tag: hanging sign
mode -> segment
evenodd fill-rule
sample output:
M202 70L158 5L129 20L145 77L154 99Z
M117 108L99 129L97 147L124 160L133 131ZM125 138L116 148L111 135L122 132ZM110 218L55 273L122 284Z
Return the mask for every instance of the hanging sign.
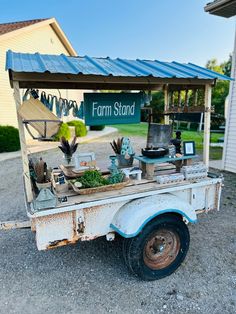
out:
M84 106L85 120L85 124L89 126L94 125L122 124L131 123L140 123L140 117L142 97L142 93L84 93Z

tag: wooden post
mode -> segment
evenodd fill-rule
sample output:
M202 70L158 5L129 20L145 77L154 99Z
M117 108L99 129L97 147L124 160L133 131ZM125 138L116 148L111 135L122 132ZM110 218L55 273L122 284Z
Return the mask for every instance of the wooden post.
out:
M203 117L203 112L201 112L200 121L198 131L201 132L202 131Z
M193 98L194 99L193 102L193 106L197 106L198 100L198 92L196 88L193 93L194 93Z
M33 196L32 192L30 176L28 160L27 149L24 126L21 118L18 113L18 108L20 107L21 103L21 97L20 93L19 82L17 81L13 81L14 94L15 104L16 104L17 116L19 131L20 143L21 147L21 151L23 167L23 171L25 188L27 201L30 202L33 200Z
M165 114L168 110L169 112L169 98L168 85L165 85L164 90L164 98L165 106L164 108ZM165 115L164 118L164 122L165 124L169 124L169 115Z
M178 110L181 109L181 92L179 89L178 94Z
M204 134L203 153L203 160L207 167L209 167L209 157L210 139L210 131L211 113L211 86L212 85L208 84L206 85L205 86L205 104L204 123Z

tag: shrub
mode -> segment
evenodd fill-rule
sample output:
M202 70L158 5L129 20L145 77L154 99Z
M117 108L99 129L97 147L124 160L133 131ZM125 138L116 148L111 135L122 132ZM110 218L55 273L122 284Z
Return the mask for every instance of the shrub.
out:
M215 113L214 112L211 116L211 130L219 130L221 126L225 125L225 119L223 115Z
M90 126L90 130L93 131L100 131L104 129L105 127L105 125L98 125L94 126Z
M69 127L66 123L62 123L57 134L54 137L54 141L60 141L61 137L63 136L67 139L65 140L69 140L71 136Z
M19 130L12 126L0 126L0 153L3 152L8 152L17 151L20 149Z
M76 137L81 137L86 136L87 132L87 130L85 125L82 121L76 120L74 120L67 123L70 126L74 126L75 128L75 133Z

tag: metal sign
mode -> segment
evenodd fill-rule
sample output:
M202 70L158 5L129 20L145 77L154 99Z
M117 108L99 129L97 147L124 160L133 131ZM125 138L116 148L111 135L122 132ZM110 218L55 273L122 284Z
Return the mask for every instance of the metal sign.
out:
M125 124L128 123L140 123L140 111L142 99L142 93L84 93L85 124L89 126L92 125Z

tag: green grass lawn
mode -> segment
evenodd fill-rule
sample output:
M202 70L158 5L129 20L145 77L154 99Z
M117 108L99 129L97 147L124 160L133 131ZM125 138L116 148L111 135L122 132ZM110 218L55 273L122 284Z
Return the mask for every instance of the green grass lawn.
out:
M147 136L148 124L146 123L141 123L139 124L127 124L113 125L113 127L117 128L119 132L122 136L127 136L131 137L134 136L141 136L145 137ZM203 138L204 134L203 132L191 131L183 130L182 133L182 140L185 141L195 141L196 149L198 154L202 154L203 146ZM221 159L222 157L222 148L220 147L210 147L210 158L213 159ZM211 136L211 142L213 143L217 143L219 138L223 136L223 134L221 133L212 133Z

